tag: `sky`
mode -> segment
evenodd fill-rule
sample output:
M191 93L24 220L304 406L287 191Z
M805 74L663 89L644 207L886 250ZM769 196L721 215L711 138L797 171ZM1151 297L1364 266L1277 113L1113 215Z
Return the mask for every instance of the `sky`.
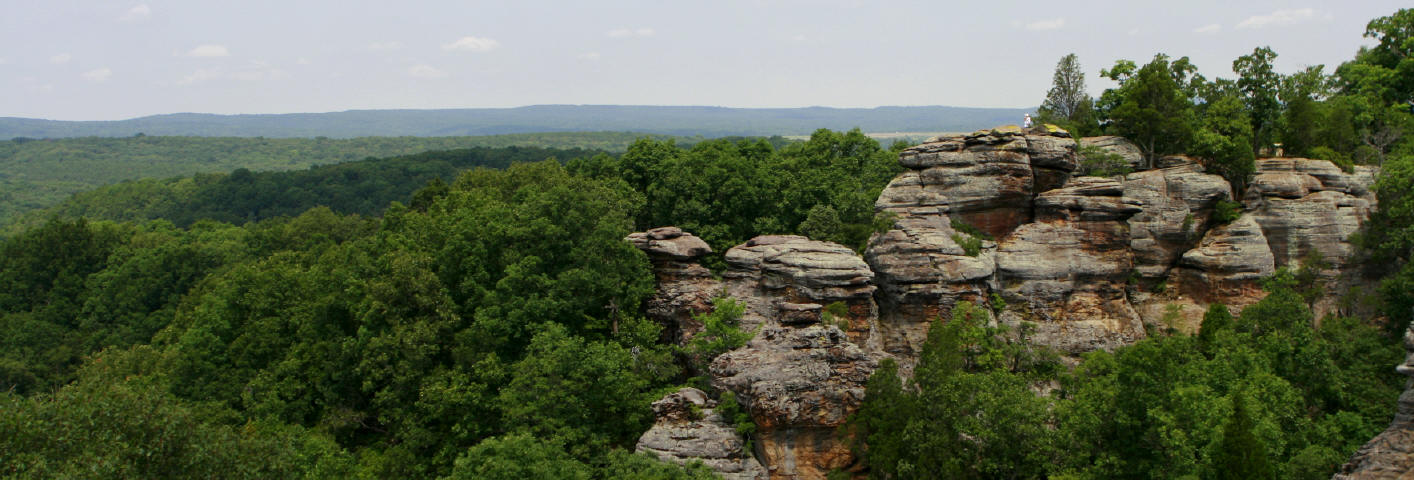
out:
M1042 102L1059 58L1077 53L1093 95L1110 86L1098 73L1121 58L1144 64L1157 53L1189 57L1206 77L1232 77L1231 61L1263 45L1277 51L1276 70L1286 73L1321 64L1329 71L1372 41L1361 37L1368 21L1408 6L1399 1L1314 2L1205 0L1173 1L963 2L865 0L431 1L0 0L0 116L74 120L112 120L167 113L283 113L351 110L507 107L543 104L696 105L735 107L938 105L974 107L1032 107Z

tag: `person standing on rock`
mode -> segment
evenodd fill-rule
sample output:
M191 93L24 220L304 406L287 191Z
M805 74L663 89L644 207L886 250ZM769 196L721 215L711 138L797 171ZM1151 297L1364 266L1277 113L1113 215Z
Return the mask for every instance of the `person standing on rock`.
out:
M1031 127L1033 122L1032 121L1031 117L1028 112L1027 114L1025 114L1022 127L1025 128L1029 128Z

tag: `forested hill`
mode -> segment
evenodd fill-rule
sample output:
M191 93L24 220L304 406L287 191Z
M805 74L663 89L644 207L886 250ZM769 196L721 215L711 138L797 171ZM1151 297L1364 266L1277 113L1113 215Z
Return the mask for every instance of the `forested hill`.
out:
M842 130L858 127L867 132L916 132L971 131L1001 124L1018 123L1024 113L1033 109L930 106L859 108L734 108L691 106L558 105L539 105L513 108L418 110L358 110L338 112L255 115L222 115L187 113L151 116L117 121L59 121L19 118L0 118L0 139L136 135L285 137L436 136L481 135L539 132L624 130L674 135L735 136L805 135L821 127Z
M519 146L623 152L636 139L647 137L663 140L669 137L631 132L557 132L469 137L365 137L348 139L302 138L171 137L152 136L109 138L92 137L42 140L17 139L0 142L0 225L8 224L32 210L54 206L74 193L126 180L188 176L198 173L225 173L241 168L257 171L293 170L371 158L383 158L431 151L483 147ZM680 142L693 143L701 138L678 138Z
M513 147L498 148L481 147L429 152L390 158L361 160L333 165L314 166L303 170L254 172L244 167L225 173L127 181L76 194L60 205L36 212L15 223L0 228L1 239L55 216L70 219L82 218L118 221L164 219L184 228L199 220L212 220L237 224L282 216L295 216L317 206L327 207L339 214L378 216L392 201L411 203L415 208L426 201L413 198L413 192L433 182L434 187L427 190L430 195L446 189L435 187L453 179L458 172L476 167L505 168L515 163L539 162L548 159L571 161L607 153L598 150Z

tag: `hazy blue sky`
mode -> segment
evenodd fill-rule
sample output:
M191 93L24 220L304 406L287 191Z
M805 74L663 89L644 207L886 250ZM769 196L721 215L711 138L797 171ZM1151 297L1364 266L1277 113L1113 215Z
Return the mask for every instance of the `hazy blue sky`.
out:
M554 103L758 107L920 105L1023 107L1041 102L1058 58L1077 52L1095 94L1105 88L1097 72L1122 57L1143 63L1158 52L1190 57L1207 77L1231 76L1231 60L1265 44L1275 49L1282 72L1321 63L1332 69L1368 41L1360 37L1368 20L1396 12L1406 1L1356 1L1336 8L1329 2L1244 1L990 2L727 0L701 1L398 1L4 0L0 33L0 115L75 120L116 119L172 112L249 113L319 112L351 109L501 107Z

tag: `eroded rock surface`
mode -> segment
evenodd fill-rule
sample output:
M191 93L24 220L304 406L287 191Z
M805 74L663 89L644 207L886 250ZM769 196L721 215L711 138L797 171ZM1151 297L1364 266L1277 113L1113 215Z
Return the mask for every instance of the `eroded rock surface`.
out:
M1414 478L1414 381L1410 382L1399 399L1395 417L1387 429L1359 449L1349 462L1344 465L1332 480L1346 480L1409 479ZM1408 356L1404 362L1397 367L1397 371L1407 376L1414 376L1414 328L1405 332L1404 343Z
M802 328L766 324L747 346L721 355L710 366L716 387L736 392L756 423L758 448L772 478L793 479L823 479L833 469L851 469L856 461L846 440L840 438L838 428L862 403L868 377L877 367L876 359L853 343L836 327L825 325L812 325Z
M1116 136L1097 136L1095 137L1085 137L1080 140L1080 145L1096 147L1108 153L1119 155L1125 164L1133 170L1142 170L1147 168L1142 151L1130 141L1122 137Z
M1231 199L1231 187L1221 176L1204 173L1203 168L1195 163L1184 163L1176 166L1134 173L1124 178L1124 195L1126 199L1139 203L1142 210L1127 220L1130 231L1130 245L1134 258L1134 268L1142 284L1147 287L1164 280L1183 253L1193 247L1211 225L1211 215L1218 201Z
M725 256L728 269L723 275L727 294L745 304L746 310L741 322L744 328L751 329L774 324L809 325L821 321L824 308L833 303L840 302L848 312L845 318L837 318L834 325L847 332L852 340L858 343L866 342L877 314L874 298L873 272L857 253L839 244L811 240L805 237L790 235L758 236L729 250Z
M656 281L655 293L645 301L645 316L664 326L663 341L682 345L703 328L701 323L694 319L694 315L712 311L711 300L722 292L722 284L714 278L709 270L699 264L697 259L712 252L705 241L676 227L660 227L648 231L631 234L625 239L646 253L652 263Z
M1276 267L1290 266L1296 268L1317 255L1330 265L1321 275L1336 292L1359 281L1351 270L1356 257L1356 248L1348 239L1358 231L1375 206L1375 199L1371 189L1375 170L1370 167L1357 167L1353 173L1345 173L1329 161L1285 158L1258 160L1257 173L1243 199L1246 209L1260 227L1270 248ZM1315 312L1318 318L1335 306L1335 298L1327 298L1316 304Z
M1009 305L1019 305L1021 309L1009 309L1003 320L1010 323L1029 321L1036 325L1033 342L1076 354L1103 348L1107 349L1130 343L1144 336L1143 324L1126 297L1126 283L1132 264L1127 227L1123 220L1141 210L1137 202L1124 198L1122 183L1109 178L1079 177L1062 188L1043 193L1036 198L1037 221L1022 226L1001 242L996 253L997 271L1003 297Z
M652 404L656 419L655 425L638 440L636 451L652 454L660 459L682 465L694 460L699 460L727 480L754 480L767 478L767 471L750 452L744 450L745 442L732 425L722 418L716 411L717 403L700 390L688 387L669 394Z
M882 349L900 355L906 364L925 339L928 322L951 309L958 301L985 302L987 293L995 289L996 243L984 239L977 252L969 252L958 242L972 237L951 227L954 220L969 225L1000 240L1034 219L1033 200L1037 193L1063 186L1077 165L1076 141L1061 129L1022 130L1011 127L941 138L911 148L900 153L900 163L908 169L887 186L876 203L876 209L896 216L892 229L873 238L865 257L878 277Z
M1219 226L1207 232L1198 247L1183 254L1176 275L1175 287L1184 295L1205 303L1221 302L1227 305L1246 305L1254 303L1265 296L1258 282L1262 278L1272 274L1275 269L1274 256L1260 227L1251 215L1244 215L1228 225Z

